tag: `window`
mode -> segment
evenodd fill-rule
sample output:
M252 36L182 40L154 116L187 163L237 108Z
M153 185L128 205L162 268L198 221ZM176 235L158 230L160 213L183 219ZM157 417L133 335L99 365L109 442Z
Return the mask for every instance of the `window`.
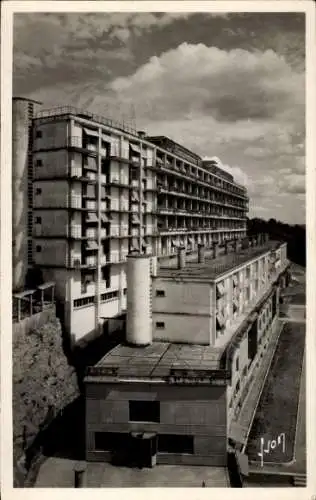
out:
M81 293L86 293L87 291L88 284L93 282L94 280L94 274L92 273L88 273L82 272L81 275Z
M131 168L130 171L130 179L133 180L138 180L139 178L139 174L137 169L133 168Z
M159 329L164 329L165 327L165 323L163 322L156 322L156 328Z
M119 294L118 291L112 291L114 292L110 292L102 294L101 295L101 301L107 301L118 297Z
M36 133L36 138L42 138L42 131L41 130L37 130Z
M37 245L36 248L36 252L41 252L42 248L40 245Z
M239 357L236 358L235 367L236 371L239 371Z
M36 162L36 166L38 166L38 167L43 165L43 163L41 159L37 159Z
M40 217L36 217L35 220L36 225L37 224L41 224L42 222L42 218Z
M94 303L95 298L94 296L91 296L87 297L79 299L75 299L73 303L75 309L76 308L82 307L93 303Z
M94 436L95 438L95 450L104 451L114 451L122 447L124 448L124 443L126 447L126 444L128 435L123 433L96 432Z
M106 283L106 288L110 288L111 286L111 277L110 266L106 266L102 268L102 278Z
M175 435L170 434L166 435L158 435L158 452L163 453L169 453L194 454L194 441L193 436L181 435Z
M240 381L238 380L236 384L235 391L234 390L235 395L238 394L238 393L240 389Z
M124 288L123 293L125 295L127 295L127 288Z
M156 290L156 297L165 297L165 291L163 290Z
M37 195L41 195L42 193L42 189L40 188L36 188L35 194Z
M140 422L160 422L160 401L129 401L129 421Z

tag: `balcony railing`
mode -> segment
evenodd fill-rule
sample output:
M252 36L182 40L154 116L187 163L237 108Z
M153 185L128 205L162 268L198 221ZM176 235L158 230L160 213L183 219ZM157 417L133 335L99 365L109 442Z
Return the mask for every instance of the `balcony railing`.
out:
M78 209L82 208L82 197L79 195L70 195L68 198L68 207L74 208L78 208Z
M81 225L71 225L70 230L71 237L76 238L81 238L82 236L82 229Z

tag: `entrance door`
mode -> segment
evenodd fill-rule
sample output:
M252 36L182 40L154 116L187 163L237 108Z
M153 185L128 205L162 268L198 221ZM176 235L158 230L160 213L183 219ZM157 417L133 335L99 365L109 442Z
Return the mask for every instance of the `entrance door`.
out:
M131 436L131 458L134 460L132 461L137 463L138 467L142 468L143 467L150 468L156 465L157 443L157 438L156 434L152 433L133 433Z

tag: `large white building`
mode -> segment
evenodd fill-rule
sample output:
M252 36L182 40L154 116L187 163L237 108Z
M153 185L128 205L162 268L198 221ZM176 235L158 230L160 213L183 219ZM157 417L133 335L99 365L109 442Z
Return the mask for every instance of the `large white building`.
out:
M25 249L27 239L32 240L32 247L29 251L29 265L41 268L44 280L56 282L56 296L64 306L65 325L74 343L99 334L105 326L110 331L121 325L116 320L126 313L126 257L133 251L161 258L171 258L180 246L184 246L187 254L195 254L199 243L210 249L212 244L245 237L248 206L247 192L213 162L203 162L199 156L165 137L148 137L144 134L83 111L66 107L29 114L29 105L25 99L16 98L13 102L14 124L13 173L16 178L27 172L29 182L24 187L27 195L12 209L19 219L19 213L29 214L27 224L14 224L13 241L16 248L14 266L14 290L23 288L26 263L19 263L20 247ZM17 197L20 189L16 186Z

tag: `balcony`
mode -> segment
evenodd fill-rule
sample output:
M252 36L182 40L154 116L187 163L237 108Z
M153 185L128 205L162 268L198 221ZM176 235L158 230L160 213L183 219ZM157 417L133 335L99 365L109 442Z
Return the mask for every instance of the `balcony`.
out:
M70 236L73 238L78 239L82 238L82 229L81 225L71 225L70 228Z
M101 255L100 258L100 265L106 265L108 261L108 259L106 255Z
M120 233L120 227L118 226L111 226L110 231L110 236L113 237L119 237Z
M71 169L70 174L71 178L78 178L82 177L82 167L80 166L72 166Z
M97 202L95 201L87 200L85 206L88 210L96 210L97 208Z
M81 209L82 207L82 197L79 195L70 195L68 198L68 207L76 209Z
M129 233L129 227L127 226L120 226L120 236L123 237L128 237Z
M85 259L85 265L88 267L95 267L97 264L97 257L95 256L87 256Z

